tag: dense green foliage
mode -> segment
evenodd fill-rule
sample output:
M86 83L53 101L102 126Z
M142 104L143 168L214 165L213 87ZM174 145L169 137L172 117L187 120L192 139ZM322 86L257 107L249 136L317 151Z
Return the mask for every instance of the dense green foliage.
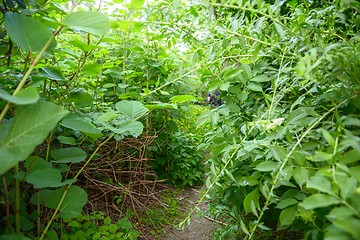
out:
M129 187L140 172L145 181L163 179L180 186L192 185L201 182L207 170L206 190L202 199L209 198L212 216L227 224L214 235L217 239L233 238L250 239L282 237L312 239L359 239L360 213L360 140L359 135L360 119L360 50L359 45L360 3L352 0L322 1L273 1L267 0L245 1L155 1L149 4L143 0L95 2L41 1L10 0L1 2L0 51L1 80L0 85L0 127L1 223L0 236L19 235L20 239L35 238L113 238L135 239L139 234L125 218L114 219L99 213L80 215L90 196L83 185L88 185L88 178L82 179L83 172L101 160L117 167L116 173L130 169L133 178L128 179ZM206 93L219 90L222 105L218 107L204 106ZM116 188L125 184L98 171L96 180ZM103 147L114 146L120 159L103 159ZM136 141L135 148L121 151ZM134 155L142 168L135 168ZM203 157L208 157L204 168ZM120 197L115 204L122 205Z

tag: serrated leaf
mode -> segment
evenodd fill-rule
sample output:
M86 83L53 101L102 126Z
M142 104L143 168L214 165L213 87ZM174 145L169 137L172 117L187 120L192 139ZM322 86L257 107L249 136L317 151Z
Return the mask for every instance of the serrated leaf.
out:
M273 171L278 167L279 163L271 161L266 161L262 162L255 167L255 171L256 170L264 172Z
M2 162L0 166L0 175L4 173L19 162L25 160L33 151L37 145L41 144L49 133L64 116L68 114L68 111L52 103L41 101L39 101L35 104L23 106L17 106L15 110L15 115L14 120L8 133L0 139L0 158Z
M55 161L53 162L60 163L78 163L85 160L87 156L86 152L83 150L79 148L75 147L73 147L69 148L55 149L50 151L50 155Z
M148 109L141 103L137 101L132 101L124 100L119 102L118 102L115 107L116 107L117 111L128 116L133 119L143 116L148 112Z
M15 13L6 12L4 18L6 31L12 40L25 51L40 52L49 40L54 37L52 33L42 24L36 20L32 18L28 17ZM48 49L56 47L56 43L55 38L51 43Z
M88 199L87 194L84 190L77 186L71 186L68 190L68 191L60 207L61 217L64 218L73 218L78 216L81 212ZM61 188L62 189L58 189L53 192L45 199L45 203L47 207L54 209L56 209L64 193L65 189Z
M94 34L95 35L101 36L103 35L110 30L110 25L108 17L104 14L99 12L75 12L68 14L65 18L63 23L68 26L74 29L83 31Z
M303 200L303 201L301 204L302 207L308 210L318 208L325 207L340 203L340 201L335 197L327 194L317 193L319 194L314 194L310 196Z
M4 90L0 89L0 98L5 100L14 104L21 105L26 105L36 103L39 99L39 95L35 88L29 87L28 88L20 90L15 96L13 96L8 93Z
M286 159L287 153L287 152L284 147L278 146L270 146L270 149L273 154L274 158L280 162L284 161Z

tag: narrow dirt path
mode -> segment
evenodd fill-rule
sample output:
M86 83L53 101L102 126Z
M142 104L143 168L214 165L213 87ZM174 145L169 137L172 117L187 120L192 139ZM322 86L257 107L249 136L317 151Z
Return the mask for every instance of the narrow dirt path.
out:
M185 226L184 230L179 230L174 227L169 227L165 229L165 233L163 238L160 239L165 240L206 240L213 239L212 235L218 226L216 223L204 217L201 217L200 214L195 211L192 215L190 224ZM192 187L184 190L178 194L177 198L182 202L184 210L187 213L196 205L199 199L199 194L201 187ZM203 211L207 210L207 202L202 202L199 206L200 210Z

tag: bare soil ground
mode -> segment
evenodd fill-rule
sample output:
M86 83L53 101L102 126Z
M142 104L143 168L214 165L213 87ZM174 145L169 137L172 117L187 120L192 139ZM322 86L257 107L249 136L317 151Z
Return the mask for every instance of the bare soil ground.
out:
M201 214L200 213L207 210L207 202L202 202L199 206L200 214L199 211L195 211L192 215L190 224L185 226L184 230L180 230L175 227L168 227L164 230L165 232L161 239L166 240L206 240L213 239L212 235L218 226L218 224L210 220ZM182 191L178 194L177 198L181 201L183 210L187 213L193 208L194 208L199 200L199 194L202 187L191 187L193 188L188 188Z

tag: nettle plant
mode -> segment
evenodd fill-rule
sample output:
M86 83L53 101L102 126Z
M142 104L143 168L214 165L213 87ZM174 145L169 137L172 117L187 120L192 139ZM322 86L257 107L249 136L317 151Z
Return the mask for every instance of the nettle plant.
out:
M9 238L17 236L23 239L27 239L23 234L44 239L49 231L59 219L71 219L79 216L88 199L85 191L75 183L84 169L96 156L97 150L113 137L121 139L125 136L137 137L142 133L144 126L139 120L148 114L149 110L141 103L136 101L119 101L98 114L95 122L86 112L88 107L92 107L93 97L82 89L75 91L74 87L79 87L85 78L95 78L100 65L93 64L93 56L103 37L110 29L108 17L100 12L84 11L74 3L66 13L59 7L58 3L32 2L28 5L21 1L6 1L3 6L2 27L3 31L1 46L7 49L7 55L2 60L2 76L5 80L0 91L1 104L3 108L0 115L0 173L2 180L1 217L2 228L0 232L1 238ZM129 229L127 219L122 219L117 225L127 224L123 232L114 232L114 234L126 236ZM77 164L81 166L75 174L70 174L70 167ZM91 146L86 152L80 146L85 143ZM106 217L104 224L113 229L114 227ZM56 232L50 231L51 238L57 239ZM67 42L76 48L65 48ZM132 232L132 238L136 238L136 234Z
M360 235L360 195L359 162L360 158L359 117L360 110L359 81L360 60L359 55L359 3L355 1L337 1L333 4L302 1L239 1L235 4L225 3L198 4L198 11L207 12L208 36L204 53L203 79L209 90L220 89L224 105L201 115L198 120L199 127L206 122L212 123L213 131L207 133L205 143L199 147L211 150L209 178L205 181L208 188L202 199L207 197L211 200L210 211L228 226L216 234L221 239L237 235L243 239L254 239L267 236L280 237L285 232L290 238L319 239L358 239Z

